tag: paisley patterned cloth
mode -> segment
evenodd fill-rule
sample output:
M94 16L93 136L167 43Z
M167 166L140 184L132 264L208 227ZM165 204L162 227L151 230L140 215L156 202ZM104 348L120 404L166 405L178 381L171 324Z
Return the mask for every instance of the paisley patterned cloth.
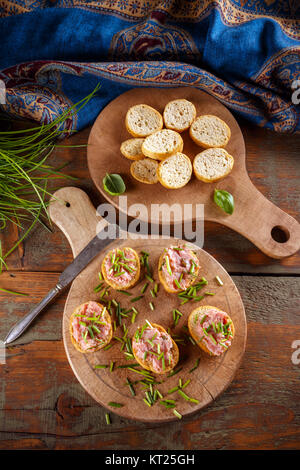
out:
M296 132L300 130L299 115L300 87L300 0L83 0L0 0L0 84L6 87L6 104L1 105L2 109L11 114L47 123L93 90L99 82L101 90L77 115L65 123L68 129L80 129L92 123L102 108L113 98L132 87L166 87L191 86L205 91L218 99L235 113L258 125L280 132Z

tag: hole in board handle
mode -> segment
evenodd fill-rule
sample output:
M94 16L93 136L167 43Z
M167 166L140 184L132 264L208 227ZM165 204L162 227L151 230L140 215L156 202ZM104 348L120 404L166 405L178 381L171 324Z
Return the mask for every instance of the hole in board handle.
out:
M66 207L70 207L72 205L68 202L65 203Z
M289 240L290 236L290 235L289 231L285 228L281 226L277 225L279 226L274 226L271 231L271 235L274 241L275 241L278 243L285 243Z

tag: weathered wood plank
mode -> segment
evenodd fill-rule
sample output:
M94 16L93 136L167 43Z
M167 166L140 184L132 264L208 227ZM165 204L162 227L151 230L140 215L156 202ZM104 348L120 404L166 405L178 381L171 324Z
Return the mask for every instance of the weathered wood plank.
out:
M193 416L169 425L151 425L125 420L111 413L112 425L106 426L103 408L97 405L84 391L73 374L66 358L61 338L61 314L63 306L63 296L48 310L18 342L16 346L9 347L6 365L0 365L1 387L0 448L73 449L137 449L218 449L265 449L274 448L279 449L300 448L300 427L299 390L300 366L291 363L292 341L300 338L300 318L299 313L300 279L293 277L275 277L233 276L241 293L246 309L248 324L248 339L245 357L232 385L212 405ZM56 279L56 273L17 273L14 279L5 274L6 287L32 292L32 296L22 298L1 294L1 310L0 314L1 334L52 286Z

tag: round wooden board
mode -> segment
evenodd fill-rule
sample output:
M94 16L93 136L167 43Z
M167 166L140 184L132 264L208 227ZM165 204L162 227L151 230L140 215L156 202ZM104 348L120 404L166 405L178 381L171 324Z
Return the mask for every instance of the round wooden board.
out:
M123 321L129 329L128 336L132 337L137 327L142 325L146 319L171 329L171 334L183 334L182 328L187 325L187 318L192 309L199 305L207 304L217 306L228 312L234 322L236 333L232 346L225 354L218 358L210 357L188 341L186 346L180 346L180 360L177 367L183 367L180 372L172 377L156 376L164 382L157 387L163 395L177 384L180 377L183 381L191 379L191 383L185 389L186 393L199 400L199 405L187 402L177 394L167 396L177 400L176 410L184 416L194 413L210 403L230 384L241 362L245 349L247 329L244 307L238 291L230 276L214 258L196 246L193 246L199 258L201 266L199 277L205 276L209 283L202 291L215 292L215 296L207 296L200 302L180 305L177 295L167 294L159 284L158 298L152 299L149 286L142 300L132 303L129 297L111 289L109 297L121 302L121 307L135 306L139 313L133 325L130 316ZM158 282L158 260L163 248L179 241L172 239L135 239L115 240L89 264L73 283L66 301L63 317L63 338L67 357L76 377L88 393L100 404L123 417L148 422L169 422L177 419L171 411L158 403L150 408L143 401L144 394L139 383L135 386L136 396L132 396L129 389L125 384L127 375L132 382L140 378L136 373L117 368L117 366L128 363L118 341L113 340L113 345L109 350L86 354L79 353L72 344L69 331L69 320L72 313L77 306L89 300L99 300L99 294L94 293L93 288L99 283L98 274L105 253L111 248L129 246L134 248L139 253L144 249L150 253L149 261L153 271L153 276ZM75 257L96 233L97 218L95 210L86 194L78 188L64 188L56 192L50 206L50 214L52 219L61 229L69 240ZM183 315L175 329L173 327L172 308L179 308ZM112 373L107 369L94 369L95 364L110 364L111 360L116 364ZM145 280L142 276L137 286L130 290L134 296L139 295ZM124 404L123 408L112 408L107 405L112 401ZM214 280L217 274L225 283L222 287ZM193 373L189 372L199 357L199 366ZM119 337L124 335L119 326L114 334ZM156 306L153 312L149 307L150 300ZM64 203L69 202L69 208Z
M174 223L181 223L184 204L205 204L205 219L223 224L242 234L270 257L280 258L292 255L300 249L300 225L296 220L270 202L257 190L248 177L245 161L245 144L239 125L229 110L213 97L197 89L186 87L179 88L137 88L124 93L107 105L99 115L93 126L89 137L87 154L90 174L97 188L110 203L128 215L137 216L129 211L132 204L143 204L148 214L140 213L139 219L149 221L150 217L153 223L162 223L162 218L157 210L151 212L151 204L181 204L182 211L171 215ZM127 131L124 123L127 110L135 104L144 103L152 106L162 113L165 106L170 100L184 98L193 102L197 110L197 115L206 114L213 114L224 120L231 128L231 138L225 149L235 158L233 170L225 179L217 183L208 184L197 180L194 176L186 186L177 190L169 190L159 184L149 185L138 182L130 175L130 161L121 155L120 146L123 141L131 137ZM126 183L126 208L120 201L119 197L111 196L103 190L102 180L106 173L119 173ZM230 217L217 207L213 201L214 188L227 190L234 195L235 203L234 212ZM187 131L182 134L184 142L184 152L193 160L194 156L203 150L192 141ZM286 235L286 243L279 243L273 239L271 232L274 227L279 227ZM195 210L192 218L195 219Z

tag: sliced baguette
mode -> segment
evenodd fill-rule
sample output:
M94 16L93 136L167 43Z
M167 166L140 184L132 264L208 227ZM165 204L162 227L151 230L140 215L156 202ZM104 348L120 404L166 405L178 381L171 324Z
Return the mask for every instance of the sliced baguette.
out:
M134 139L129 139L125 141L121 144L120 150L122 154L122 155L131 160L140 160L144 158L144 156L142 152L142 145L145 139L141 138L132 138Z
M185 99L179 99L171 101L167 104L163 112L163 116L165 127L179 132L183 132L189 128L196 117L196 109L193 103Z
M145 139L142 145L142 151L145 156L158 160L162 160L177 152L181 152L183 148L183 142L182 138L179 133L170 129L163 129L159 131L152 134Z
M216 116L210 115L203 115L196 118L192 124L189 131L190 136L195 143L200 146L204 148L219 147L225 147L230 139L231 133L229 126L222 120Z
M228 314L215 306L206 305L198 307L191 312L188 319L188 327L190 334L194 340L201 349L208 354L212 356L219 356L225 352L230 346L235 334L235 329L232 320ZM214 347L214 343L209 343L205 334L204 334L199 337L199 333L197 330L197 323L202 321L203 326L207 323L212 324L211 315L211 309L218 312L225 319L226 323L230 323L228 330L230 333L230 344L226 348L221 346L218 342L218 349Z
M143 158L142 160L136 161L131 164L130 169L131 175L137 180L143 183L150 184L154 184L158 182L157 170L159 163L155 160L147 158Z
M218 181L223 178L227 176L231 171L233 167L234 163L234 159L225 149L221 148L211 148L203 151L195 156L193 163L193 167L195 175L198 179L204 182L209 183Z
M179 152L160 162L158 168L157 173L159 182L165 187L169 189L176 189L180 188L184 186L188 183L191 178L192 172L192 164L189 158L184 154Z
M140 104L131 107L127 112L125 119L125 124L128 132L134 137L145 137L163 128L163 119L160 113L152 107L145 104Z
M84 308L89 302L87 302L78 306L71 315L69 323L69 329L72 343L77 350L82 353L86 353L98 351L104 347L108 344L109 344L112 338L113 331L111 317L106 309L106 307L101 304L97 302L96 302L101 309L104 310L103 318L106 323L110 326L110 329L109 334L105 341L106 342L100 343L95 348L89 349L82 349L80 345L74 337L73 332L73 325L72 325L74 317L81 312Z
M104 279L106 283L114 289L120 289L125 290L129 289L135 285L138 281L140 276L140 262L139 257L136 251L129 247L124 247L111 250L106 254L102 262L101 269L102 274ZM109 275L111 265L110 261L112 256L118 262L122 262L122 257L119 253L121 251L126 252L127 256L124 257L128 258L130 256L134 261L133 266L134 264L135 271L131 273L131 277L128 273L128 280L125 280L120 276L113 277ZM127 260L124 264L128 264ZM128 272L125 268L121 268L123 269Z
M165 364L165 368L162 372L158 372L154 370L151 362L146 356L146 359L141 359L137 353L137 342L134 334L132 341L132 351L134 355L136 361L145 369L150 371L154 373L164 374L170 372L177 364L179 360L179 350L177 345L173 339L162 326L151 322L151 325L162 333L164 333L169 336L172 341L172 356L171 363ZM136 331L140 331L140 327L139 329Z

